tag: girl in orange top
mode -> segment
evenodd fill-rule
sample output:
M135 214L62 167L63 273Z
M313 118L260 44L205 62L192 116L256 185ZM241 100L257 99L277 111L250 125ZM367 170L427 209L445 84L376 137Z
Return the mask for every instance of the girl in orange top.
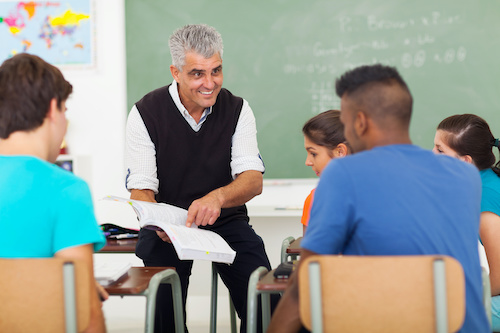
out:
M336 110L328 110L317 115L306 122L302 129L304 137L304 146L307 152L306 165L311 167L318 177L322 171L331 159L345 156L350 153L350 149L344 137L344 127L340 120L340 111ZM305 201L301 221L303 225L303 233L305 234L306 228L308 224L315 189L313 189Z

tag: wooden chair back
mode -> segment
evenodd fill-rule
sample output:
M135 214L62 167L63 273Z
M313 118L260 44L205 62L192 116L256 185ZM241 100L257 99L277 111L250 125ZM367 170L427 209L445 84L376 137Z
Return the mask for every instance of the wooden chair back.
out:
M318 256L310 256L299 267L299 292L301 321L308 329L312 330L312 316L321 311L323 332L437 332L436 311L443 308L440 305L436 306L434 268L434 263L441 262L443 267L442 296L438 302L445 302L444 323L447 327L444 331L455 332L462 326L465 315L465 283L463 270L458 260L445 256ZM310 282L310 267L319 267L319 282L313 282L312 288L318 288L321 298L320 309L311 310Z
M27 332L47 333L66 332L71 331L71 320L76 321L74 326L78 332L84 331L88 326L90 318L90 295L91 281L89 281L89 273L87 268L82 262L65 260L57 258L27 259L2 259L0 261L0 332L22 333ZM71 316L70 310L75 304L65 304L65 296L70 297L72 290L76 291L76 318ZM69 279L65 282L64 272L72 272L74 266L74 279ZM68 289L70 293L65 293L65 283Z

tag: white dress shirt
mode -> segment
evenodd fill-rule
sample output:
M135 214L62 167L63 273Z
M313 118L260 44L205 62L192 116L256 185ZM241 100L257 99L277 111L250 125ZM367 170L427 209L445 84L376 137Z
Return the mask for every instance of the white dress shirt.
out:
M151 140L149 134L142 118L135 104L131 110L128 117L126 129L126 138L125 161L127 169L126 186L129 191L132 189L146 189L153 190L155 194L158 193L159 181L157 177L156 152L154 144ZM247 101L243 100L241 112L232 138L231 159L230 165L233 179L239 174L248 170L253 170L264 172L265 168L258 149L256 133L256 124L254 115ZM199 122L197 123L182 104L179 95L175 79L169 88L169 92L176 106L181 114L194 131L198 132L201 128L203 124L212 112L212 107L205 109Z

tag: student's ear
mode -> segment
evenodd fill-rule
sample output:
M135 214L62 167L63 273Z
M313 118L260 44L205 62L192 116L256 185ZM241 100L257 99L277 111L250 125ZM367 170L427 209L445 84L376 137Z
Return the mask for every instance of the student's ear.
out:
M345 143L339 143L334 150L334 156L337 157L343 157L347 155L348 153L348 149Z
M473 161L471 156L469 155L463 155L465 156L460 156L459 159L463 161L468 163L473 164Z
M52 120L56 119L57 113L58 112L62 111L58 109L57 101L56 98L54 98L50 101L49 105L49 109L46 116L48 119L52 121Z
M368 119L366 115L363 111L358 111L355 117L354 124L354 128L357 135L359 137L363 136L366 132L368 128Z
M179 75L180 71L179 70L176 66L172 65L170 65L170 70L173 78L174 78L177 83L179 82Z

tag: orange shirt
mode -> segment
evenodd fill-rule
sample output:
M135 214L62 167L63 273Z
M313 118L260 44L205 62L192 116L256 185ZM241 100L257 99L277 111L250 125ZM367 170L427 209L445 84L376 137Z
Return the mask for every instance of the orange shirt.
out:
M307 226L310 218L310 213L312 205L315 189L313 189L309 195L307 197L304 203L303 212L301 220L301 223L306 226Z

